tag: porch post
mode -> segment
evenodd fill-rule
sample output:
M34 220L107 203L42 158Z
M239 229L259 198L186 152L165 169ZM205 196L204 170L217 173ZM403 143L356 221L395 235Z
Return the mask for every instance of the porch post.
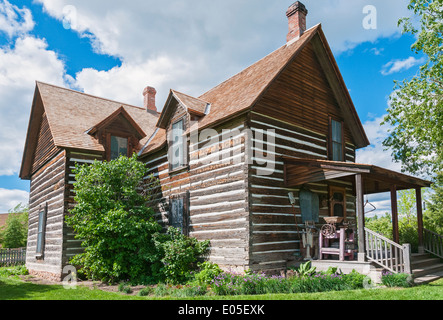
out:
M419 253L424 253L424 244L423 237L424 233L423 226L423 214L422 201L421 188L416 188L416 195L417 209L418 229L418 247Z
M399 232L398 217L398 213L397 192L397 186L392 184L391 189L391 205L392 217L393 237L393 241L397 243L399 243Z
M358 220L358 262L364 262L366 257L365 238L365 233L364 229L365 227L364 208L364 198L362 178L362 174L356 174L355 179L356 201L356 212Z

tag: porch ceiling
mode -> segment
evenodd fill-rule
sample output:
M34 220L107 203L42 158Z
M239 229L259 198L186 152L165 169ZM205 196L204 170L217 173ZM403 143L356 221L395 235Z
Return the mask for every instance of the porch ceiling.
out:
M393 171L383 168L371 165L354 163L320 160L308 159L300 159L289 157L282 157L285 167L285 182L286 186L291 187L299 186L303 184L329 180L338 178L342 180L353 182L355 181L354 176L361 173L363 180L364 194L369 194L389 192L392 186L396 186L396 190L415 189L425 187L430 187L431 182Z

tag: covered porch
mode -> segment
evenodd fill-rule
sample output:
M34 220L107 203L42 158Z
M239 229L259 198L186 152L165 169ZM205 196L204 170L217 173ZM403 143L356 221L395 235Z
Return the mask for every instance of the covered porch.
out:
M411 273L410 259L412 254L409 244L399 244L399 235L397 191L413 189L416 193L416 198L419 252L423 253L425 249L423 221L423 205L421 193L422 188L430 187L431 182L372 165L311 159L300 159L289 157L283 157L285 182L286 187L299 187L313 183L334 180L346 181L353 186L353 193L355 197L356 251L355 260L351 253L343 251L337 252L339 259L334 261L334 265L341 262L343 266L353 264L373 262L386 269L395 272ZM379 193L390 193L392 217L393 241L365 228L365 205L364 196ZM328 200L331 216L335 215L334 202L334 196L330 194ZM325 250L320 249L319 261L327 262L321 252L334 253L335 249ZM345 241L337 232L341 247ZM320 231L320 247L322 247L322 235ZM346 229L337 225L338 230ZM344 219L346 219L346 210L344 210ZM344 256L351 257L345 261Z

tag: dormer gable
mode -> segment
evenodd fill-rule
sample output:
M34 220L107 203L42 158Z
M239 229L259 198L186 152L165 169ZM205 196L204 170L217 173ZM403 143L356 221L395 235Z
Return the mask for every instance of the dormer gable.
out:
M133 152L139 151L141 147L140 142L142 139L146 137L146 134L129 114L123 106L85 132L99 141L99 143L103 145L105 152L105 158L108 160L112 160L115 156L116 148L120 150L124 148L127 152L122 155L131 156Z
M210 109L210 104L203 100L184 94L174 90L170 90L170 92L162 113L158 121L157 126L162 129L166 129L174 117L178 110L182 110L190 117L192 117L192 120L197 120L205 116L209 113Z

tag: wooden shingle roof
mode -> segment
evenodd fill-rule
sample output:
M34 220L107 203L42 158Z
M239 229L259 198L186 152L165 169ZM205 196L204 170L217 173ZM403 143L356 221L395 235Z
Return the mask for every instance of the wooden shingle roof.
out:
M84 149L96 151L104 151L103 146L95 139L86 133L91 128L108 118L112 114L122 107L138 124L145 132L147 137L153 133L159 115L149 112L143 108L129 105L114 101L51 85L37 82L37 85L49 123L55 145L59 147Z
M30 173L38 136L40 122L38 120L44 112L47 118L55 147L62 148L74 149L103 152L105 147L95 138L88 133L91 129L102 123L113 114L122 109L143 131L143 137L140 142L142 147L148 141L155 129L159 114L157 112L149 111L141 107L133 106L68 89L40 82L36 82L36 87L29 125L25 149L22 162L21 175L22 178L29 178Z
M301 37L284 45L252 65L200 96L197 100L211 104L210 112L199 119L198 124L200 130L212 125L227 120L252 109L273 82L309 43L314 43L322 59L324 70L328 74L330 81L343 112L345 120L348 124L355 140L358 148L363 148L370 144L365 133L362 125L332 53L323 32L320 24L319 24L304 32ZM165 145L166 141L165 130L160 130L144 149L141 153L143 155L157 150Z
M211 104L211 112L199 120L199 128L201 129L235 116L249 110L260 97L261 95L288 63L290 63L319 30L322 26L318 25L306 31L297 41L286 44L257 62L210 90L199 97L197 99ZM166 141L165 131L163 130L158 132L154 138L143 150L142 155L152 152L165 145Z

